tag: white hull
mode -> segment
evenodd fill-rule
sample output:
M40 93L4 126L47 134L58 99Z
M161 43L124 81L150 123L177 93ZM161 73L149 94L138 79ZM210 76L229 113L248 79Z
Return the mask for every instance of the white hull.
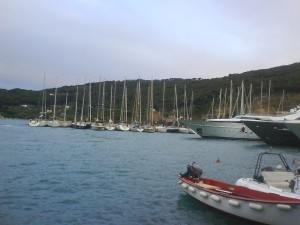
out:
M61 127L66 128L66 127L70 127L72 123L71 121L62 121L61 123Z
M106 130L110 131L114 131L115 129L115 127L113 126L106 126L106 128L105 126Z
M34 127L43 127L48 126L48 125L47 121L43 120L38 120L40 119L36 120L31 120L28 124L29 126Z
M256 181L250 178L239 178L241 179L237 180L236 185L249 188L250 189L259 191L267 193L273 193L282 196L298 199L300 199L300 195L295 193L292 193L288 185L290 183L286 182L286 186L284 189L271 186L265 183L259 183Z
M95 130L102 131L106 130L105 126L101 123L94 123L91 125L91 129Z
M167 132L167 128L164 126L156 126L155 128L156 132L166 133Z
M230 121L211 121L191 120L185 120L183 121L186 126L190 128L196 133L202 137L213 138L217 138L238 139L249 139L258 140L259 138L256 134L249 129L243 122L237 121L238 122Z
M50 127L56 128L61 126L60 122L57 120L52 120L54 121L49 121L48 124L49 128Z
M144 128L144 132L151 133L155 133L155 128L151 126L145 126Z
M178 127L174 126L167 126L167 132L172 133L178 133L179 129Z
M299 203L276 202L272 201L263 201L240 197L241 198L236 198L230 195L228 191L221 192L219 194L206 188L199 188L193 185L191 185L182 181L178 181L184 191L185 192L196 199L205 204L216 209L229 214L249 220L262 223L276 225L281 225L285 224L294 225L299 225L299 219L300 207Z
M123 124L119 124L116 126L116 130L121 131L129 131L130 129L127 125Z
M134 127L130 128L130 131L135 132L142 132L145 130L143 128L139 127Z
M184 127L179 127L178 133L179 132L180 133L191 134L195 134L195 133L192 129Z

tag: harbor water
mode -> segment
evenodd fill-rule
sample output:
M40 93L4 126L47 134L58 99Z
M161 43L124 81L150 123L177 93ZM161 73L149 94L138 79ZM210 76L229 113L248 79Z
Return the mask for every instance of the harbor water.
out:
M210 225L253 224L221 213L205 206L185 193L177 183L179 172L186 172L186 165L194 161L204 170L203 176L232 183L242 177L252 177L258 154L270 148L260 141L223 140L203 139L195 134L153 133L146 133L111 131L78 130L70 128L54 128L30 127L26 125L27 121L3 119L0 124L0 225L29 224L159 224L193 224ZM282 153L286 158L289 165L294 169L300 164L300 149L283 147L273 147L272 151ZM219 159L221 163L215 163Z

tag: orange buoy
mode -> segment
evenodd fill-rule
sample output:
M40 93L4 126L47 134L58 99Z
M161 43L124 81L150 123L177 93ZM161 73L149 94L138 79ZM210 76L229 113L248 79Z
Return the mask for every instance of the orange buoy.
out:
M219 158L216 160L216 163L220 163L221 162Z

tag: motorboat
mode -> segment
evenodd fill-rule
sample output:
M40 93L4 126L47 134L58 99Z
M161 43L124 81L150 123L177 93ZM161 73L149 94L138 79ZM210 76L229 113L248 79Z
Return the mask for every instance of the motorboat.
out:
M218 119L196 120L182 120L182 121L188 128L192 129L195 133L204 138L213 138L236 139L259 140L259 137L250 129L243 123L241 118L239 117L233 117L235 118L222 119Z
M265 224L272 224L276 225L289 224L294 225L299 224L300 214L300 195L299 191L300 184L299 180L300 168L296 174L292 173L284 157L280 154L267 152L259 154L253 178L241 178L234 184L227 183L222 181L202 177L202 170L194 164L188 165L186 173L180 175L178 183L184 192L203 203L211 207L228 214L248 220ZM278 156L281 160L281 164L275 167L281 171L272 170L272 167L262 167L261 164L263 156Z
M286 126L287 122L288 121L277 121L255 120L245 120L244 122L246 125L248 127L261 138L262 141L269 145L292 146L300 146L300 138L299 138Z
M298 123L299 125L300 114L300 109L299 105L296 109L291 109L289 114L278 116L267 116L254 118L248 117L243 117L242 119L244 124L248 127L263 141L267 144L270 145L294 146L300 146L300 138L289 128L289 124ZM298 127L298 133L299 131L299 126Z
M286 121L285 125L284 123L285 127L286 127L294 134L300 139L300 120L296 120L294 121Z

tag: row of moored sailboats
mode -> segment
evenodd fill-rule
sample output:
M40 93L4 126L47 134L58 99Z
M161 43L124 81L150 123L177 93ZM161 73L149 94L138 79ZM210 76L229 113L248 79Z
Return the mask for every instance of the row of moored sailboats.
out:
M141 97L140 81L138 79L135 97L134 106L132 117L132 123L128 124L127 111L127 88L124 80L123 92L120 115L120 123L115 124L112 118L114 118L115 93L116 89L111 84L110 93L110 101L109 118L108 122L105 122L105 106L104 108L105 100L105 82L99 82L97 117L94 123L92 122L91 95L91 83L89 86L89 103L87 120L84 116L86 88L84 84L80 118L81 119L77 120L78 110L78 84L77 86L74 120L73 122L65 120L68 106L68 92L66 95L65 111L63 120L56 120L56 102L57 88L55 89L53 114L51 119L47 119L46 94L44 87L43 92L42 109L39 118L29 121L29 126L36 127L70 127L78 129L89 129L102 131L106 130L110 131L114 130L121 131L146 132L151 133L158 132L165 133L163 132L178 133L187 133L194 134L194 131L182 124L180 126L178 119L170 127L164 124L154 124L153 113L154 110L153 105L153 80L148 88L148 97L146 118L146 122L142 122ZM176 85L175 90L174 104L177 109L177 98ZM177 114L174 118L178 118L178 112L178 110L174 110ZM186 98L186 91L185 93L185 100ZM100 96L102 91L102 97Z

